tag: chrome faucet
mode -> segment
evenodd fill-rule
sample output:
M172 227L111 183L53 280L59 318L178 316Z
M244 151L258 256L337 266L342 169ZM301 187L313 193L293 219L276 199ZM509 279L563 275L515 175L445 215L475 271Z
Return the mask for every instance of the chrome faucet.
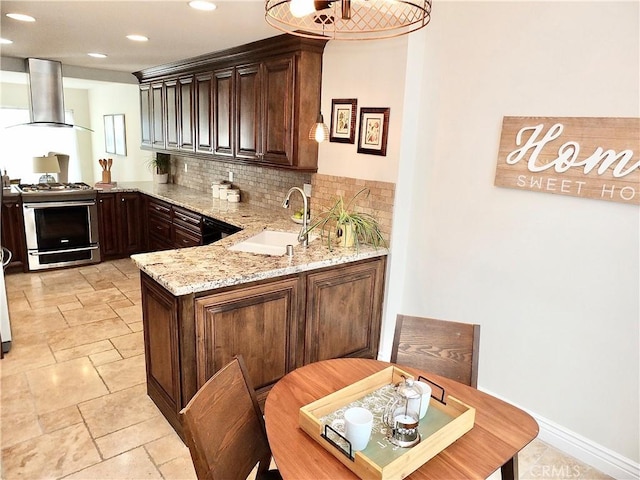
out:
M290 196L294 191L298 191L302 195L303 201L303 221L301 230L298 236L298 240L304 247L308 246L308 231L307 233L308 221L307 215L308 209L308 204L307 197L302 189L298 187L292 187L288 192L285 199L282 204L282 208L289 208Z

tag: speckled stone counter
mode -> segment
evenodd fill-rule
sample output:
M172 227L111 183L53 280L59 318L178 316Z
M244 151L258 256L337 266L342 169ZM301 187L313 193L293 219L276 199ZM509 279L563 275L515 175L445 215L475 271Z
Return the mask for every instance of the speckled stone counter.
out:
M217 219L242 228L242 231L209 245L134 255L131 257L140 269L174 295L178 296L212 290L223 287L272 278L387 255L387 249L362 246L358 249L334 248L332 252L320 237L312 241L308 247L294 246L293 258L286 256L273 256L230 251L229 247L254 235L264 229L298 232L301 226L291 221L292 210L267 209L243 203L231 203L212 198L210 194L171 184L157 184L150 182L121 183L111 191L137 191Z

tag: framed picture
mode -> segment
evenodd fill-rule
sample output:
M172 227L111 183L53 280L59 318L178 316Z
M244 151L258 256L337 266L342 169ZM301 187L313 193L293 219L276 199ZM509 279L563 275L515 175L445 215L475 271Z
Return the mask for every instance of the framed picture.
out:
M353 144L355 140L355 128L357 105L357 99L332 99L332 106L331 117L330 138L330 142L349 143Z
M115 114L113 115L104 115L105 145L105 149L106 153L111 153L119 155L126 155L126 147L125 118L124 114Z
M113 115L104 115L104 121L105 149L106 153L115 153L115 137L114 122Z
M386 156L389 116L390 112L390 108L360 108L360 122L359 131L357 152L360 153Z

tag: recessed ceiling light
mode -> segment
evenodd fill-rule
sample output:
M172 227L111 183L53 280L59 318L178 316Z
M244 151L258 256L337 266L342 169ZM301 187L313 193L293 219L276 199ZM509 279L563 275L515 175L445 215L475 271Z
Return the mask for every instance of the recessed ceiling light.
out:
M141 35L135 34L131 34L133 35L127 35L126 39L127 38L130 40L135 41L144 42L148 41L148 37Z
M89 56L96 58L107 58L107 55L100 53L88 53L88 57Z
M189 6L193 8L198 10L209 11L215 10L217 7L215 4L208 1L202 0L194 0L190 2L189 1Z
M11 40L3 38L0 38L0 44L12 44L13 42Z
M17 20L27 22L35 22L35 18L31 16L25 14L15 13L7 13L6 16L15 20Z

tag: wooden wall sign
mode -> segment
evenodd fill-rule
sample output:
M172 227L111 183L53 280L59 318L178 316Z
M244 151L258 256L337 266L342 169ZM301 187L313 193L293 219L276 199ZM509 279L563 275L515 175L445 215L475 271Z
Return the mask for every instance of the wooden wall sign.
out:
M640 205L640 118L534 117L504 117L496 170L495 182L496 186L552 193Z

